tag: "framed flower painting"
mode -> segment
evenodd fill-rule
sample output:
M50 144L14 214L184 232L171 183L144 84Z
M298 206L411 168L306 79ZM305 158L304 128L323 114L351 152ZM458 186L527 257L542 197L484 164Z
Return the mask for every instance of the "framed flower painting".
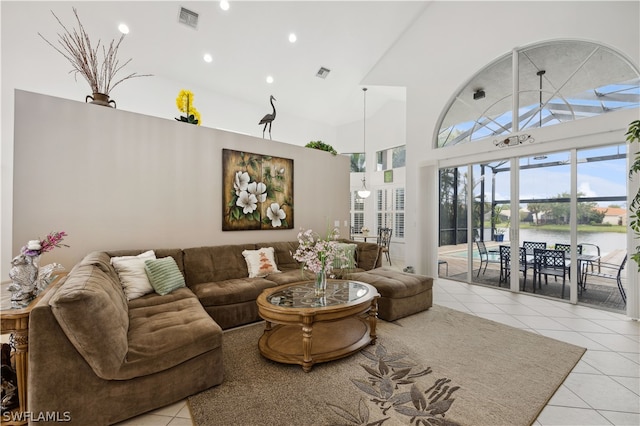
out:
M266 155L223 149L223 222L222 227L223 231L240 230L258 230L293 229L294 224L293 215L293 160Z

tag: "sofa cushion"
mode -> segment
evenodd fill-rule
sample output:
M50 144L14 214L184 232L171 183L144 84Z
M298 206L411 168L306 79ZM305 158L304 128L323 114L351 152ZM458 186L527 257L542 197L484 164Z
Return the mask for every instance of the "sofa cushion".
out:
M255 248L269 247L273 247L275 256L275 260L279 270L283 271L299 269L302 265L293 258L293 254L297 250L299 243L296 241L287 241L285 242L257 243Z
M266 279L273 282L277 285L282 285L311 280L315 280L315 274L307 270L303 270L300 266L296 269L287 271L267 276Z
M157 294L162 295L168 294L177 289L185 286L185 280L174 259L170 256L158 259L151 259L145 260L144 267L146 273L153 288Z
M405 273L383 267L368 271L355 273L349 275L350 279L367 283L375 287L383 298L404 298L414 296L432 289L432 279L421 275Z
M97 267L112 278L115 282L119 282L119 278L115 269L111 263L111 257L108 253L100 251L97 251L87 254L76 266L88 265Z
M381 258L380 253L381 247L374 243L366 243L358 242L356 250L356 259L357 267L366 270L371 270L377 268L381 265Z
M233 304L252 301L255 301L264 289L275 287L275 283L265 278L239 278L220 281L212 283L207 282L195 284L190 287L204 307L217 306ZM278 276L282 274L274 274L271 276Z
M365 272L365 270L360 268L342 268L338 269L332 269L330 278L341 279L352 279L353 275L354 274L360 272Z
M98 376L104 379L110 379L114 377L125 359L128 348L127 333L129 326L128 308L120 284L98 267L90 264L78 264L69 274L66 279L49 301L54 316L69 340Z
M238 245L227 245L207 247L189 248L184 250L184 272L187 285L192 288L196 284L222 281L227 280L244 278L248 277L248 271L246 263L241 253L245 250L253 250L256 248L254 244L242 244Z
M277 267L274 255L274 251L273 247L264 247L257 250L244 250L242 253L245 259L249 273L249 278L264 277L270 274L280 272Z
M160 372L222 346L222 330L209 316L192 292L184 286L165 296L150 294L130 302L129 309L128 349L126 358L112 378L122 380Z
M152 249L136 256L126 256L112 257L111 262L117 273L123 288L125 294L128 300L132 300L146 294L154 291L145 270L145 261L148 259L156 259L156 255Z

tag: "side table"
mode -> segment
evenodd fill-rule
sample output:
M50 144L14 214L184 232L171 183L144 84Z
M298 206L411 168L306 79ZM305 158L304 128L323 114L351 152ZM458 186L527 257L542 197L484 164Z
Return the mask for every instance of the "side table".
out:
M1 416L3 426L12 424L19 425L28 423L19 413L27 412L27 387L28 365L28 350L29 316L31 311L46 292L67 274L63 272L57 273L52 281L43 292L30 302L27 306L18 308L13 307L10 298L10 293L7 289L10 283L2 284L2 297L0 301L0 330L1 334L12 334L11 340L14 346L14 354L13 352L17 380L19 407L8 415ZM7 417L17 420L6 421Z

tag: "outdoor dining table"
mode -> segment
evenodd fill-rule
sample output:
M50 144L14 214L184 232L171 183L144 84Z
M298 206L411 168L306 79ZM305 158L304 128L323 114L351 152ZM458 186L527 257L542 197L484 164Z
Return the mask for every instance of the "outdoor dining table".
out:
M590 264L592 265L600 260L601 256L598 254L577 254L578 272L578 284L581 289L584 289L584 269ZM535 274L535 268L534 255L533 250L527 250L526 252L528 268L533 269ZM571 256L571 252L565 252L565 258L570 260ZM570 263L571 262L567 263L567 267L570 267Z

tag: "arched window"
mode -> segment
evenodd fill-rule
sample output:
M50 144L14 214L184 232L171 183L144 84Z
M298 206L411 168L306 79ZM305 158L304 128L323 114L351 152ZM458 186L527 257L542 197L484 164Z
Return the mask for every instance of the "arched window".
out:
M526 129L549 126L627 108L634 108L640 106L640 75L637 69L618 53L607 47L592 42L569 40L555 40L537 44L516 50L498 59L479 72L451 99L439 125L437 148L503 135L508 135Z

